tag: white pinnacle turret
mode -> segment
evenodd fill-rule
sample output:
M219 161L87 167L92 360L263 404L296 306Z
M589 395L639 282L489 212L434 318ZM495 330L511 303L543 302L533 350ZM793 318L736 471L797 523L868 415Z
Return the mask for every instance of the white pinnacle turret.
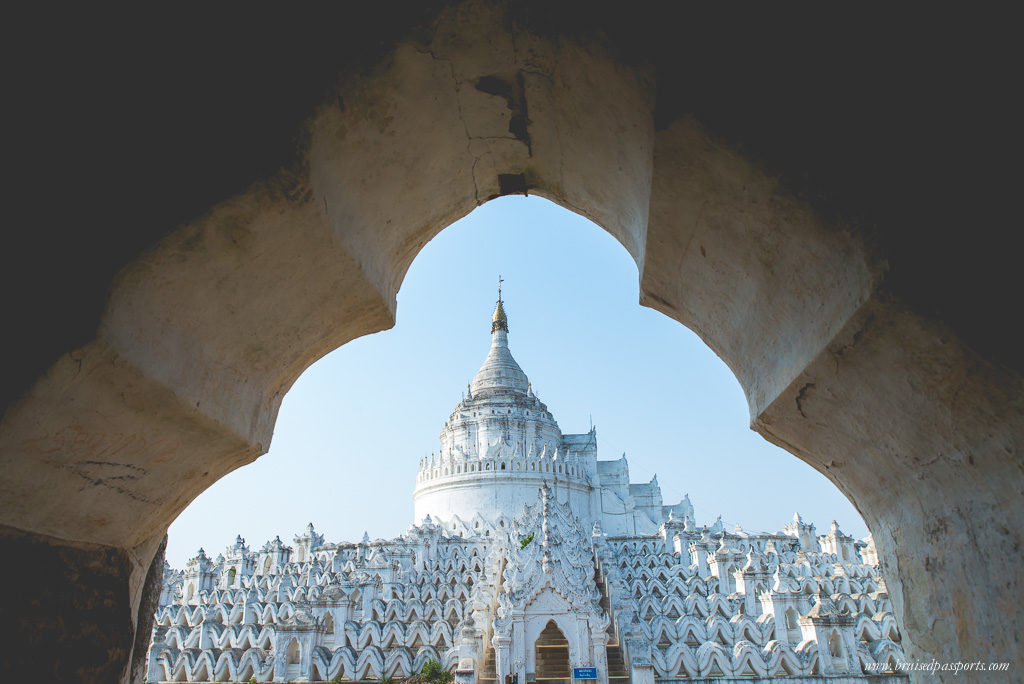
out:
M483 364L475 376L470 386L471 395L475 396L482 391L511 391L527 393L530 385L525 373L512 356L508 344L508 322L499 290L499 295L492 318L491 328L492 340L488 354Z

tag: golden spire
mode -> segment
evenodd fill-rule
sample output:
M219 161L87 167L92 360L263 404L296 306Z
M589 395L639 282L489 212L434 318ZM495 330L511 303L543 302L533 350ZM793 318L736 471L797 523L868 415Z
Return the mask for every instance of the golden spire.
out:
M503 281L499 274L498 279L498 298L492 319L492 326L491 330L492 334L498 330L502 330L508 333L507 321L507 317L503 308L503 303L501 297L501 285Z

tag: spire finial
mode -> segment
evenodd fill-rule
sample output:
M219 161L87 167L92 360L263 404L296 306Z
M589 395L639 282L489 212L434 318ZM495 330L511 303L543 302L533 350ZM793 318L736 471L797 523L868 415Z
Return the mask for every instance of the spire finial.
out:
M501 288L503 280L499 274L498 279L498 298L492 320L492 326L491 330L492 334L499 330L508 331L507 322L507 318L503 308L503 303L501 297Z

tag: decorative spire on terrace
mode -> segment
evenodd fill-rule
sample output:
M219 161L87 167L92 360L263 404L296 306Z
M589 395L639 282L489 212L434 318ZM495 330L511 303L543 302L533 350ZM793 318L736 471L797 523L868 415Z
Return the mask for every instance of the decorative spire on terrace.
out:
M491 330L492 334L499 330L508 332L507 321L507 317L503 308L503 304L501 296L501 285L503 281L499 274L498 281L498 297L495 310L492 319L492 323Z
M526 395L529 388L529 382L525 373L511 355L508 345L508 323L501 296L501 284L503 280L499 277L498 298L492 319L491 331L492 337L491 346L484 363L475 376L470 387L471 395L476 396L479 392L490 390L503 391L512 390Z

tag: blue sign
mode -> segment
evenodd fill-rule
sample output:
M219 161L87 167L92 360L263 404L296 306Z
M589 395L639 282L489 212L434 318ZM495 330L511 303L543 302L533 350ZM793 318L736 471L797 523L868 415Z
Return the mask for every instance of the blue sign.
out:
M597 679L597 668L573 668L573 679Z

